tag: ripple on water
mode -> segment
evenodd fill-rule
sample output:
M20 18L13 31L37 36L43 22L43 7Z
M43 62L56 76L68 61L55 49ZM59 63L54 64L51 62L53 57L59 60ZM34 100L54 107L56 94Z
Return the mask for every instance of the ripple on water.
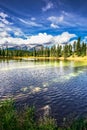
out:
M17 101L18 105L22 106L23 104L27 105L35 105L38 112L38 108L43 110L47 109L46 110L50 109L50 112L54 118L55 117L58 121L58 122L62 122L64 118L67 118L67 120L73 120L70 118L76 118L79 116L83 115L87 115L87 70L87 66L79 66L75 66L76 63L72 62L68 62L64 63L63 61L54 64L54 62L50 63L49 62L45 64L41 62L37 63L28 61L29 62L22 62L10 61L9 63L5 62L0 62L0 99L9 97L14 96L14 97Z

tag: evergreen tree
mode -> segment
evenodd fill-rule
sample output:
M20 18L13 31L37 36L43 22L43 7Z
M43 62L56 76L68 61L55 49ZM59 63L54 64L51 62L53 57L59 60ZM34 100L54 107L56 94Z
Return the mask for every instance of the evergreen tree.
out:
M67 43L64 47L63 52L64 58L67 58L68 56L68 46Z
M82 56L86 56L86 45L83 41L81 49L81 54Z
M81 43L81 38L79 37L77 41L76 50L77 57L78 56L82 55L81 54L81 48L80 41Z
M68 45L68 57L72 55L72 45L70 45L72 44Z

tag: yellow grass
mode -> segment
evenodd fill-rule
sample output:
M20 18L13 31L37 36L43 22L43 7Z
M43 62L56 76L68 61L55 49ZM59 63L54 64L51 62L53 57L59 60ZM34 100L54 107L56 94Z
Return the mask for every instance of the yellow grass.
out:
M60 58L56 57L38 57L30 56L26 56L24 57L13 57L9 58L5 57L3 59L11 59L18 60L22 59L29 60L64 60L77 61L87 61L87 56L81 57L83 56L77 57L79 56L74 56L73 58L73 56L65 58L63 57L58 57ZM1 60L2 58L0 56L0 58Z
M35 57L31 56L33 57L24 57L21 59L26 59L35 60L33 59L38 60L67 60L80 61L87 61L87 56L81 57L82 56L78 57L76 56L72 57L72 56L67 58L61 57L57 58L59 57Z

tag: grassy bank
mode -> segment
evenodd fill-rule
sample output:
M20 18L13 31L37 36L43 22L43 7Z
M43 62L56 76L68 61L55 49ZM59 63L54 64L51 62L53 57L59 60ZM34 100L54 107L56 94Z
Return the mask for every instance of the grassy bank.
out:
M43 60L65 60L78 61L87 61L87 56L82 57L80 56L81 57L76 56L72 57L73 56L65 58L63 57L23 57L26 59L30 59Z
M35 108L27 108L23 111L21 112L17 112L17 111L14 106L14 102L11 100L7 100L5 101L0 103L0 130L86 130L87 128L87 120L79 119L81 120L76 121L70 126L61 127L61 128L57 126L55 120L49 117L45 117L38 119L38 121L36 120L35 115Z
M65 58L63 57L39 57L29 56L25 56L23 57L0 57L0 59L6 59L10 60L8 59L19 60L23 60L21 59L28 60L63 60L76 61L87 61L87 56L81 57L83 56L77 57L79 56L73 56Z

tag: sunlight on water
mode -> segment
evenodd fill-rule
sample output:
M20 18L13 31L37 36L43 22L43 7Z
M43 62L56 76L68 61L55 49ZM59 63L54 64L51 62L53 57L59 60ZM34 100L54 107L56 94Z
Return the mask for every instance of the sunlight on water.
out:
M52 113L56 119L63 120L63 118L68 116L72 117L83 114L83 113L87 114L87 63L85 62L65 61L19 61L13 60L5 61L1 60L0 63L0 98L1 100L9 98L13 98L19 101L19 105L24 104L35 105L37 109L38 108L44 112L44 115L49 115L50 111Z
M24 66L19 65L17 66L13 65L5 68L2 67L0 70L1 71L7 71L17 69L24 69L31 68L31 69L35 67L36 67L37 70L39 66L41 69L41 67L45 67L47 65L27 65L29 66L23 65Z
M27 62L21 61L10 60L7 62L2 60L1 62L0 60L0 70L2 77L1 75L0 81L1 86L0 90L1 94L0 96L3 95L3 92L6 91L5 88L7 89L7 87L2 87L7 85L9 89L9 94L11 90L12 91L10 87L12 83L15 87L14 82L16 82L15 79L16 77L17 83L15 84L19 84L20 89L20 92L29 93L29 94L33 93L37 93L41 91L47 91L50 86L54 83L63 83L67 82L73 78L74 78L84 73L85 69L79 70L81 69L75 69L79 67L79 66L83 66L83 69L87 64L86 62L64 61L31 61L25 61ZM32 84L28 86L26 84L29 84L26 82L34 83L30 81L33 79L34 80L37 80L37 87L35 82L33 86ZM21 87L20 85L22 83L22 79L24 82L26 81L25 86L23 86ZM43 79L43 81L38 86L38 82L41 82L39 81ZM13 80L11 76L11 75L13 75ZM28 77L30 76L31 76L29 80ZM13 73L11 74L9 76L9 73ZM20 80L20 84L19 83L19 78ZM26 75L27 77L24 76ZM43 78L44 76L44 80ZM5 82L4 80L5 78ZM13 81L10 81L11 80ZM16 91L15 92L16 94Z
M45 116L49 116L50 112L51 109L49 105L47 105L41 108L42 111L43 109L44 115Z
M25 87L21 88L21 91L26 92L28 89L28 87Z
M34 87L36 88L32 89L32 93L40 92L41 90L41 88L39 87Z
M70 65L72 67L80 66L84 66L87 65L87 62L83 62L79 61L81 62L77 62L71 61L72 62L68 61L64 61L66 62L62 61L49 61L51 62L47 61L49 62L45 61L41 62L40 60L40 62L36 62L32 61L33 62L29 61L25 61L27 62L21 61L17 61L13 60L15 61L9 60L8 62L1 60L0 63L0 71L7 71L16 69L20 69L33 68L31 69L36 68L37 70L40 66L40 68L53 66L54 67L60 67L61 68L65 66L69 66Z
M54 78L50 83L50 84L54 82L55 83L62 83L66 82L72 78L74 77L74 78L78 76L83 73L84 73L84 69L83 71L73 72L65 75L65 74L61 76L60 74L60 78L58 75L58 78Z
M43 84L43 87L46 87L50 85L46 82L41 83Z
M83 73L84 73L84 71L80 71L80 69L77 73L75 72L65 75L63 75L60 77L55 78L49 82L43 82L42 84L42 88L41 86L39 87L34 86L24 87L20 89L22 92L27 92L27 94L33 94L37 93L41 91L45 91L43 92L47 91L50 86L54 83L63 83L68 81L72 78L74 77L74 78L78 76ZM26 94L26 93L22 95L21 96L25 96ZM19 96L20 97L20 94ZM18 97L18 96L17 96L17 97Z

